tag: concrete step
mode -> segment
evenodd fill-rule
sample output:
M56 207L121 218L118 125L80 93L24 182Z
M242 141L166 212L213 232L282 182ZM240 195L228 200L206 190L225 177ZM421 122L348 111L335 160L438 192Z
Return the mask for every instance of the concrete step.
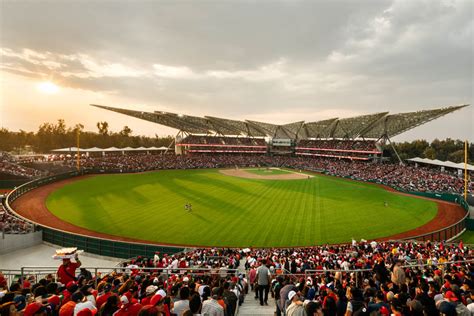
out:
M243 304L239 307L237 315L273 315L276 308L274 305L274 301L270 296L268 302L269 306L261 306L259 300L254 299L255 293L250 291L246 296ZM245 268L245 258L240 260L239 272L246 273Z
M259 300L255 300L253 296L253 293L249 293L246 297L244 303L239 308L238 315L274 315L275 307L273 306L273 302L269 300L269 306L261 306L259 302Z

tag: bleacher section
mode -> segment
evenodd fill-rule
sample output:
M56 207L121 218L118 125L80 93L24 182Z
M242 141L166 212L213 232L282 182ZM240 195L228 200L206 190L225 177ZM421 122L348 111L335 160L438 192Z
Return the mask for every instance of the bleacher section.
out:
M336 158L343 158L355 160L367 160L382 155L382 151L377 146L375 141L371 140L313 140L306 139L302 140L299 140L297 144L295 154L301 156L325 157Z
M33 225L23 220L8 212L0 202L0 234L23 234L28 233L34 231Z
M186 153L228 153L251 154L265 154L267 151L267 146L263 138L233 137L207 136L190 135L176 144L176 146L184 148Z
M46 173L36 169L27 167L20 164L16 162L12 156L4 152L0 152L0 173L1 175L0 179L4 180L17 179L28 179L40 177L46 175Z
M266 154L269 149L272 154L294 154L301 156L343 158L355 160L367 160L382 155L382 151L378 148L374 140L354 140L322 139L314 140L306 139L298 140L297 145L285 146L268 146L263 138L244 137L210 136L190 135L185 138L177 142L176 146L184 149L183 154L204 153L227 153L250 154Z

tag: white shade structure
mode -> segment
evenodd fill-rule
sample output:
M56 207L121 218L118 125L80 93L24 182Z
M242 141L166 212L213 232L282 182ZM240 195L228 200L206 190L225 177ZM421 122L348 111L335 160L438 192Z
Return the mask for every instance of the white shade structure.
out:
M435 159L434 160L425 158L416 157L416 158L407 159L407 161L424 164L433 165L448 168L460 169L464 170L465 166L464 163L456 163L449 161L442 161ZM472 171L474 171L474 166L469 164L467 164L467 170Z
M51 150L51 152L58 153L64 153L77 152L78 150L78 148L76 147L65 147L67 148L63 148ZM79 148L79 152L86 152L86 150L81 148Z
M107 152L122 151L123 151L123 149L115 147L108 147L110 148L106 148L101 151Z

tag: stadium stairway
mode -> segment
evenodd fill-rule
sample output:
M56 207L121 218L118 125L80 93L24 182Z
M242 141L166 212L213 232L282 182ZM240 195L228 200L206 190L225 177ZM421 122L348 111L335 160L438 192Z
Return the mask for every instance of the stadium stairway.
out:
M254 292L249 292L246 296L243 304L239 307L238 311L238 315L274 315L275 308L274 304L274 300L269 296L269 301L268 299L269 306L260 306L259 300L254 299ZM243 273L247 275L245 268L245 257L240 262L239 268L239 272Z
M273 300L270 296L269 299L269 306L260 306L259 300L254 299L253 294L254 293L249 293L246 297L244 303L240 306L238 311L238 315L274 315L275 307L272 305L274 305Z

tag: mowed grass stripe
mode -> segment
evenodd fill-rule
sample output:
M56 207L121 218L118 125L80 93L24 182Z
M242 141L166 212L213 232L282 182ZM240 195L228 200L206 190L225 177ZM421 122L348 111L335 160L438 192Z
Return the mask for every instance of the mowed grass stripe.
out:
M300 203L302 198L302 193L298 190L299 191L295 194L295 198L290 197L292 196L291 192L288 192L289 197L288 195L287 199L289 203L290 207L291 213L294 213L297 219L297 223L296 228L294 234L294 240L295 244L297 244L309 236L305 236L305 228L306 224L305 222L307 219L305 209L301 207ZM301 184L302 185L301 181L297 181Z
M296 246L292 239L294 235L294 228L295 226L293 210L291 206L287 197L285 196L281 204L277 205L284 211L279 210L278 209L276 213L278 217L280 217L279 225L280 229L279 229L278 233L280 233L280 242L277 246L287 246L292 244ZM289 194L289 192L282 192L283 196ZM284 185L283 182L279 184Z
M83 179L64 186L51 194L47 200L47 206L54 214L64 220L92 230L110 234L165 243L209 246L262 247L324 244L350 241L351 237L368 239L385 236L413 229L431 220L436 214L437 208L434 202L391 193L378 186L318 175L310 179L290 180L285 181L245 179L223 175L216 170L168 170L141 174L103 175ZM184 210L184 204L189 202L194 206L190 214ZM389 206L384 208L384 201L388 201Z
M279 212L273 208L277 207L271 202L274 201L276 192L278 192L279 181L272 182L261 180L252 180L256 185L257 183L260 189L258 193L259 197L254 200L254 208L257 212L251 223L251 233L248 234L247 239L251 246L255 246L264 243L270 229L277 230L269 224L274 222L274 217ZM267 225L264 224L266 221Z

